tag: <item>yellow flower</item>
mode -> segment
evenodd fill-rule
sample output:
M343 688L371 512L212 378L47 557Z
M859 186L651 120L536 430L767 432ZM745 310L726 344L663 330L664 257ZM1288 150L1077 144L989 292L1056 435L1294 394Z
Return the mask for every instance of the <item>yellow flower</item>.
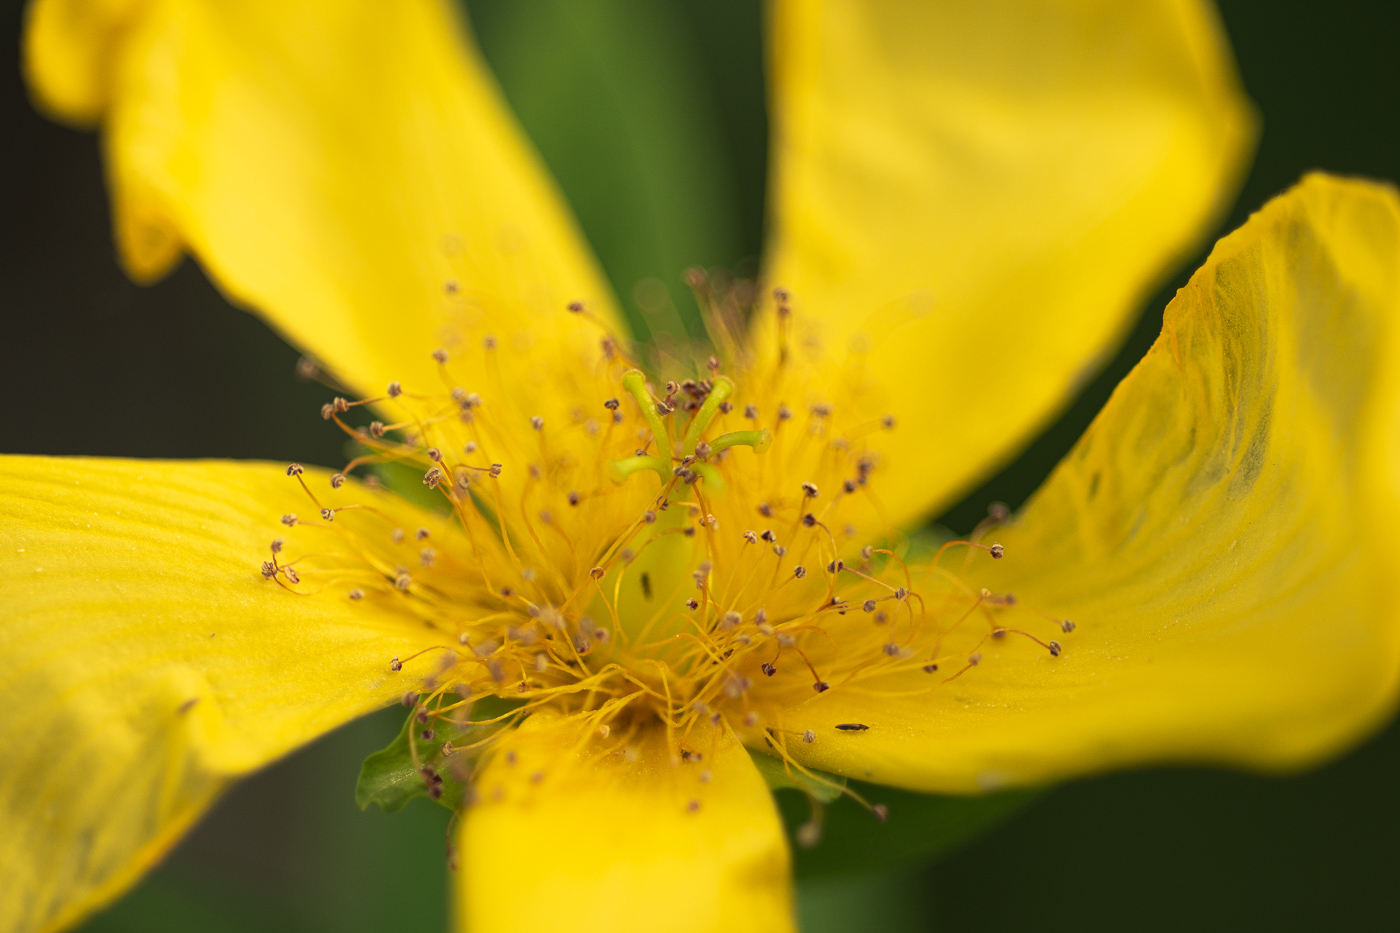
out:
M356 394L325 409L367 452L339 472L267 464L12 457L1 459L0 907L7 930L58 930L114 898L167 849L229 782L359 714L415 693L410 739L427 788L470 787L458 826L460 921L474 930L791 929L787 844L756 759L820 782L825 772L917 790L964 793L1167 759L1293 768L1335 751L1386 715L1395 697L1400 639L1393 602L1400 410L1400 203L1389 187L1312 175L1223 240L1168 309L1162 336L1024 512L916 565L899 536L1019 448L1115 344L1133 308L1226 204L1253 140L1252 122L1212 12L1197 2L936 4L778 1L772 9L775 191L763 296L696 278L718 355L637 369L612 300L566 212L443 1L39 0L29 8L26 67L37 100L58 118L103 128L121 259L135 279L153 280L190 251L232 298L262 314ZM377 462L415 470L436 511L346 475Z

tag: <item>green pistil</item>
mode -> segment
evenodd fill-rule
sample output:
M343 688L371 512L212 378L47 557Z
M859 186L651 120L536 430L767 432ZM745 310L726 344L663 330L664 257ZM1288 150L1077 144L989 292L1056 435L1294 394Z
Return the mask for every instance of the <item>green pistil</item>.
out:
M763 453L771 446L772 438L771 430L765 428L760 430L729 432L709 443L713 455L733 446L750 446L757 455Z
M701 435L713 419L721 404L733 394L734 384L729 378L722 376L715 376L711 389L704 402L692 420L683 440L682 456L693 456Z
M609 465L610 478L617 484L622 484L635 472L648 469L655 471L660 478L663 486L672 479L672 474L666 464L656 457L648 455L642 455L613 461Z
M663 478L663 484L669 480L669 465L672 459L672 445L669 431L656 409L656 404L646 390L644 374L635 369L627 372L622 378L623 388L632 395L637 402L648 424L657 447L658 459L665 465L659 472ZM649 463L633 469L650 468Z

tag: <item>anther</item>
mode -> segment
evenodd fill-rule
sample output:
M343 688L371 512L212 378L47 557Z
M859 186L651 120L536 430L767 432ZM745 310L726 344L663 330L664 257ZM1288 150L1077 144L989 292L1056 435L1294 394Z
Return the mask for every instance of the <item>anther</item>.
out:
M286 475L291 476L298 476L304 473L304 468L298 463L292 462L286 469Z
M758 540L757 533L751 530L746 530L743 534L743 538L750 544L756 544Z
M753 616L753 622L761 628L766 625L767 617L767 611L761 608L756 610ZM765 634L771 634L771 630L764 633Z
M939 670L939 664L931 662L924 665L922 669L927 673L933 674Z
M863 560L869 561L872 557L875 549L871 545L867 545L862 548L860 553Z
M649 510L644 513L643 518L644 522L648 524L656 523L657 517L656 511Z
M904 600L908 595L908 590L902 586L895 589L893 596L898 600Z
M888 807L880 802L871 806L871 812L879 822L884 823L888 818Z
M502 469L502 464L498 463L492 463L488 471L489 476L493 478L497 478L501 475Z
M798 579L803 579L806 575L806 570L803 566L799 565L794 568L794 576Z
M287 526L293 526L297 524L298 519L295 513L287 513L282 515L280 521Z
M785 403L779 406L777 414L777 420L780 422L784 422L791 419L793 416L793 412Z
M581 499L580 493L576 491L570 491L567 496L567 500L571 506L577 506Z
M717 356L711 354L707 361L707 368L713 373L717 373L720 367L720 362Z
M770 543L776 542L776 535L771 529L767 529L762 532L760 536L763 541Z
M329 508L322 508L319 513L323 519L328 522L334 520L334 511Z
M425 567L432 567L435 561L435 550L432 548L423 548L420 553L420 563Z
M395 398L401 395L403 391L402 388L401 383L397 381L391 381L387 387L387 393L390 398Z
M390 666L390 670L396 672L401 671L402 667L402 664L398 657L391 658Z
M761 502L758 507L758 512L765 517L772 517L773 511L769 503L765 502Z
M988 518L994 522L1004 522L1009 515L1009 508L1005 503L997 502L993 502L988 507Z
M701 808L701 801L692 798L687 804L687 811L691 813L697 813Z
M882 417L881 422L882 427L887 430L892 430L896 424L896 420L893 415L888 415L888 414Z
M354 588L349 591L348 595L351 600L358 601L364 598L364 593L362 589L358 588Z
M270 580L275 578L277 572L276 565L271 561L263 561L261 565L261 574L264 579Z
M425 474L422 482L430 488L437 488L443 479L443 472L439 469L435 467L428 470Z
M448 354L446 350L441 348L433 350L432 357L433 359L440 364L445 364L448 359Z
M813 689L818 693L822 693L830 689L830 685L828 682L819 680L813 684Z
M295 371L298 378L304 381L309 381L316 378L319 373L319 365L312 359L304 355L298 358Z
M568 311L576 314L584 312L584 306L582 302L577 300L571 302L566 306Z
M1060 621L1059 625L1063 632L1068 633L1075 631L1075 623L1070 620L1066 619Z
M811 528L817 524L817 520L814 514L810 513L807 513L802 516L801 522L804 527Z
M774 554L780 558L785 556L788 552L787 546L776 544L772 546Z
M443 456L441 450L435 447L427 449L426 453L429 458L435 462L441 463Z
M615 411L620 407L620 403L619 399L615 397L611 397L603 403L606 410Z
M383 436L386 430L385 426L382 421L374 420L369 426L369 431L372 436L377 438Z
M697 609L699 605L699 600L693 597L688 599L685 604L687 608L693 611Z
M967 658L967 663L972 666L976 666L982 660L982 656L981 652L974 652Z
M404 531L400 528L396 528L391 531L390 536L392 542L396 544L402 543L404 539Z
M856 481L849 478L843 481L843 491L847 494L853 493L857 490L858 486Z
M330 483L333 489L339 489L346 482L346 476L342 473L336 473L331 476Z
M771 677L778 671L775 665L769 662L762 662L761 669L764 674Z
M864 601L863 606L863 610L867 613L873 613L877 607L876 601L873 599Z
M1000 559L1004 553L1004 547L999 543L993 543L989 549L991 557L995 559Z
M531 426L534 430L538 431L542 430L544 423L543 418L539 416L531 416L530 421Z
M411 577L407 572L397 574L395 581L395 587L402 592L406 592L409 588L412 581Z
M745 405L743 416L747 419L756 421L759 414L758 408L753 402Z
M742 620L740 613L732 610L726 612L722 617L720 625L723 630L731 630L739 625Z
M1060 656L1062 649L1060 644L1056 641L1052 640L1047 645L1049 652L1053 658Z
M816 735L815 731L811 729L806 729L802 735L802 739L804 743L810 744L814 743L816 739Z
M828 563L827 572L831 574L835 574L844 569L844 562L838 559Z

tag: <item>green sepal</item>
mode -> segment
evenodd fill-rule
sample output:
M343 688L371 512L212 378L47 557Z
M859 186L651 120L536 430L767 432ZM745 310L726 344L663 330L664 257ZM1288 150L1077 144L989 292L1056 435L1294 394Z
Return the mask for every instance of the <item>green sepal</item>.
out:
M428 728L415 720L416 710L409 713L397 737L385 748L364 758L355 789L355 800L361 811L376 803L386 812L396 812L418 797L431 799L427 782L413 762L413 751L410 747L410 730ZM461 806L467 786L453 776L453 768L445 767L441 751L443 744L450 740L455 747L481 741L493 731L505 727L505 723L466 722L457 724L448 719L431 719L434 738L425 741L419 733L414 741L420 766L429 765L443 778L442 794L435 802L453 811ZM481 719L495 719L522 704L487 697L477 700L472 711Z
M792 789L800 791L824 804L832 803L842 796L847 782L845 777L808 769L814 777L810 777L795 767L789 768L778 758L750 749L750 755L771 790Z

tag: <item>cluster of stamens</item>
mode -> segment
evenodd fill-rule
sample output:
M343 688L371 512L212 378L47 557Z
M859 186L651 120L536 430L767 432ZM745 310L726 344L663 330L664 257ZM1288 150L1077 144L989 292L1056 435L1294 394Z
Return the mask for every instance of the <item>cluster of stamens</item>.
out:
M310 510L281 518L303 550L292 560L282 537L274 541L262 575L295 594L329 593L419 618L443 637L418 655L385 660L404 676L417 722L409 737L434 751L422 761L429 792L441 794L441 768L469 784L516 724L537 710L550 709L624 757L643 729L664 728L673 763L698 765L700 781L709 781L706 742L728 729L801 770L788 742L814 743L819 737L801 722L804 703L821 693L918 672L931 691L960 678L982 662L987 641L1015 635L1058 657L1061 645L1035 631L1070 632L1074 625L967 582L977 560L1002 558L1002 547L983 538L1007 516L998 508L966 540L949 541L917 567L910 566L873 490L881 459L876 439L896 426L889 415L848 412L818 396L804 400L805 416L766 389L779 382L751 363L732 378L714 355L691 378L652 383L609 334L590 364L549 369L550 411L523 411L501 374L502 342L487 334L471 345L433 352L441 387L389 384L381 397L327 402L321 414L344 430L363 451L316 489L315 477L294 464L286 472L306 489ZM447 726L460 736L474 706L487 697L512 703L462 745L431 745ZM436 507L414 512L383 487L417 485ZM836 729L853 736L878 723L844 723ZM787 297L778 293L780 326L787 329ZM351 423L360 409L372 410L377 420Z

